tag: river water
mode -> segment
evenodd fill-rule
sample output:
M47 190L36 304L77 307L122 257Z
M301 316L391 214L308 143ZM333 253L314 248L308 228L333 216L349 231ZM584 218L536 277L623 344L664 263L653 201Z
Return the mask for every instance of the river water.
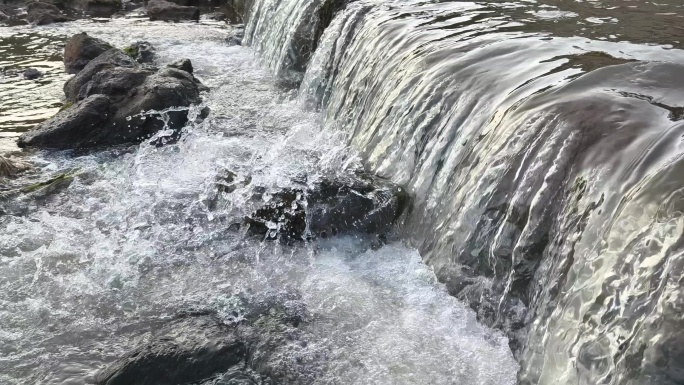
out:
M58 59L64 37L83 30L119 46L138 40L149 40L157 49L159 64L186 57L192 59L196 75L213 90L205 97L213 115L203 123L188 128L181 143L160 148L148 145L82 154L63 152L34 152L26 158L39 169L23 178L27 179L69 171L76 176L69 187L38 202L25 202L20 214L1 216L0 254L0 384L86 384L96 370L135 346L159 323L183 309L212 309L229 317L241 296L298 295L317 320L306 327L306 339L284 347L272 365L294 372L291 383L348 384L425 384L514 384L517 367L503 335L478 324L472 311L449 295L415 250L395 241L374 252L370 240L354 237L291 247L257 241L227 230L230 220L248 214L251 185L227 195L219 209L208 209L216 175L227 169L252 178L252 186L287 187L292 179L305 173L310 177L354 169L359 161L337 132L322 129L321 114L300 109L295 92L280 87L270 72L262 69L251 49L227 44L228 27L212 22L173 25L121 19L105 23L82 22L42 28L15 28L2 30L5 45L22 35L39 49L34 62L24 58L22 63L56 70L12 103L28 117L33 101L47 110L58 103L62 79ZM11 94L30 87L24 80L9 84Z
M185 56L193 61L197 76L212 89L204 98L213 112L205 122L187 127L180 143L158 148L148 144L97 152L31 152L25 156L37 169L21 178L31 180L67 172L75 176L70 186L40 201L14 202L0 222L5 229L0 238L0 384L85 384L95 371L144 339L154 326L180 309L210 309L229 315L238 296L298 295L318 320L306 326L305 339L283 347L274 364L293 374L291 384L624 384L672 385L684 383L684 311L682 230L682 118L684 114L684 11L680 1L643 2L607 1L435 2L413 1L353 2L339 7L332 18L329 3L316 0L255 0L248 17L243 48L226 42L232 27L206 19L196 24L151 23L137 18L77 22L45 27L16 27L0 29L0 61L13 69L34 65L47 73L38 83L5 76L0 89L1 149L12 152L17 133L60 109L61 45L66 37L82 30L119 46L145 39L157 47L159 65ZM413 197L411 209L388 245L378 249L364 237L347 237L292 246L261 243L226 230L231 221L251 212L255 185L274 191L300 179L353 171L360 166L402 185ZM215 209L213 180L227 169L253 181L222 198Z

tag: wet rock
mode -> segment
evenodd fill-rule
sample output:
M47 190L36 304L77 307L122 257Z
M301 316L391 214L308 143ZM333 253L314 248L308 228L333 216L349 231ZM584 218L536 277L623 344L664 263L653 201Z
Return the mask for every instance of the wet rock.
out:
M75 74L82 70L88 63L99 56L106 51L112 49L112 46L105 42L99 39L91 37L84 32L73 36L68 39L65 46L64 57L64 61L66 72L70 74Z
M250 234L263 236L268 239L278 239L284 241L300 240L319 237L324 238L343 233L357 232L382 236L388 233L407 205L408 197L403 189L390 183L368 175L360 175L336 179L325 179L306 188L298 189L284 189L272 195L267 204L256 210L246 221Z
M101 133L112 113L110 99L103 95L94 95L77 103L38 125L33 129L20 137L18 143L19 147L28 147L35 146L39 147L66 148L77 146L85 141L90 141Z
M96 146L138 142L147 138L164 128L178 130L188 122L188 106L201 103L200 91L203 87L190 73L174 68L163 68L159 70L139 65L121 51L112 49L92 61L64 86L68 102L76 103L73 107L66 109L21 137L19 145L23 147L32 146L60 148ZM164 115L159 115L165 110Z
M138 67L137 63L129 56L122 51L114 48L111 48L90 61L82 70L78 72L76 76L68 80L64 86L64 91L67 101L74 102L79 99L79 95L84 95L81 91L85 87L87 90L87 86L93 79L99 73L117 68L121 69L126 68L134 69Z
M33 2L28 4L26 20L30 23L37 25L44 25L59 22L73 21L73 19L63 14L58 7L54 5L40 2Z
M4 4L0 4L0 23L9 23L13 20L15 19L19 12L17 9L11 6Z
M301 335L298 327L309 319L300 296L296 293L267 293L259 299L250 299L240 295L233 298L235 306L230 315L219 316L211 311L197 311L184 314L170 321L156 332L148 342L138 347L99 372L95 377L96 385L169 385L194 384L220 376L219 384L273 384L283 376L296 377L270 358L278 353L279 348Z
M171 322L156 334L150 342L134 350L96 375L95 382L99 385L177 385L195 383L227 370L243 361L247 353L247 345L237 337L234 327L224 325L212 316L202 315L200 316L186 316Z
M124 52L139 63L142 64L150 64L154 62L156 55L154 47L148 42L144 41L139 41L123 49Z
M187 72L191 74L193 73L193 67L191 61L188 59L181 59L177 61L168 65L168 67L178 69Z
M197 7L189 6L183 6L164 0L149 0L147 7L147 13L151 21L152 20L175 21L190 20L199 20L200 12Z
M38 70L34 68L27 68L23 73L23 77L28 80L34 80L39 78L43 76L43 73Z
M223 4L223 10L228 20L232 23L243 23L246 21L247 13L251 5L252 0L226 0Z

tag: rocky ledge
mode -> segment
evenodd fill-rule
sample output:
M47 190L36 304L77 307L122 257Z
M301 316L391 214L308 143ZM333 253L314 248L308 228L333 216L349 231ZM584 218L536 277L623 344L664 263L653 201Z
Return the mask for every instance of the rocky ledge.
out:
M21 136L18 142L19 147L63 148L78 148L139 142L149 138L162 129L169 130L177 134L188 121L190 106L201 104L200 92L207 89L192 75L192 65L188 59L183 59L161 68L139 63L136 58L102 41L79 33L68 40L65 49L65 65L67 72L76 74L64 84L65 108L54 116Z

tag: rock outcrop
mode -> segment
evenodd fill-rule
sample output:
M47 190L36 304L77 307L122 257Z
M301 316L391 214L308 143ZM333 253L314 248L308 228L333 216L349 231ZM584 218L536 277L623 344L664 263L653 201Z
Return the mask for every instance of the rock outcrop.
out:
M34 129L21 136L18 143L20 147L76 148L139 142L150 137L162 129L179 130L188 122L188 107L201 103L200 91L206 89L188 70L193 70L189 60L179 69L177 64L159 69L139 63L119 49L111 48L91 60L72 78L65 83L64 90L68 107L50 119L37 125ZM88 55L77 54L70 57L71 68L77 68L88 59ZM101 41L96 44L75 44L80 47L90 46L97 50L102 48ZM81 53L88 50L74 49Z

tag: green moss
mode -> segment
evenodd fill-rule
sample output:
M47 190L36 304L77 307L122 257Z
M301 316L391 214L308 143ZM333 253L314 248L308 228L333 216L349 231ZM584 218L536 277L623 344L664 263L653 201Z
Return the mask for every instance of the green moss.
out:
M67 174L61 174L56 177L50 179L46 181L40 182L20 188L21 193L32 193L40 191L46 193L51 193L56 191L61 188L69 186L73 180L73 175Z
M74 105L74 103L70 101L68 101L63 104L63 106L59 109L59 113L60 112L64 111L70 108Z
M123 52L125 53L132 58L135 59L138 57L139 52L137 47L132 47L131 46L123 48Z

